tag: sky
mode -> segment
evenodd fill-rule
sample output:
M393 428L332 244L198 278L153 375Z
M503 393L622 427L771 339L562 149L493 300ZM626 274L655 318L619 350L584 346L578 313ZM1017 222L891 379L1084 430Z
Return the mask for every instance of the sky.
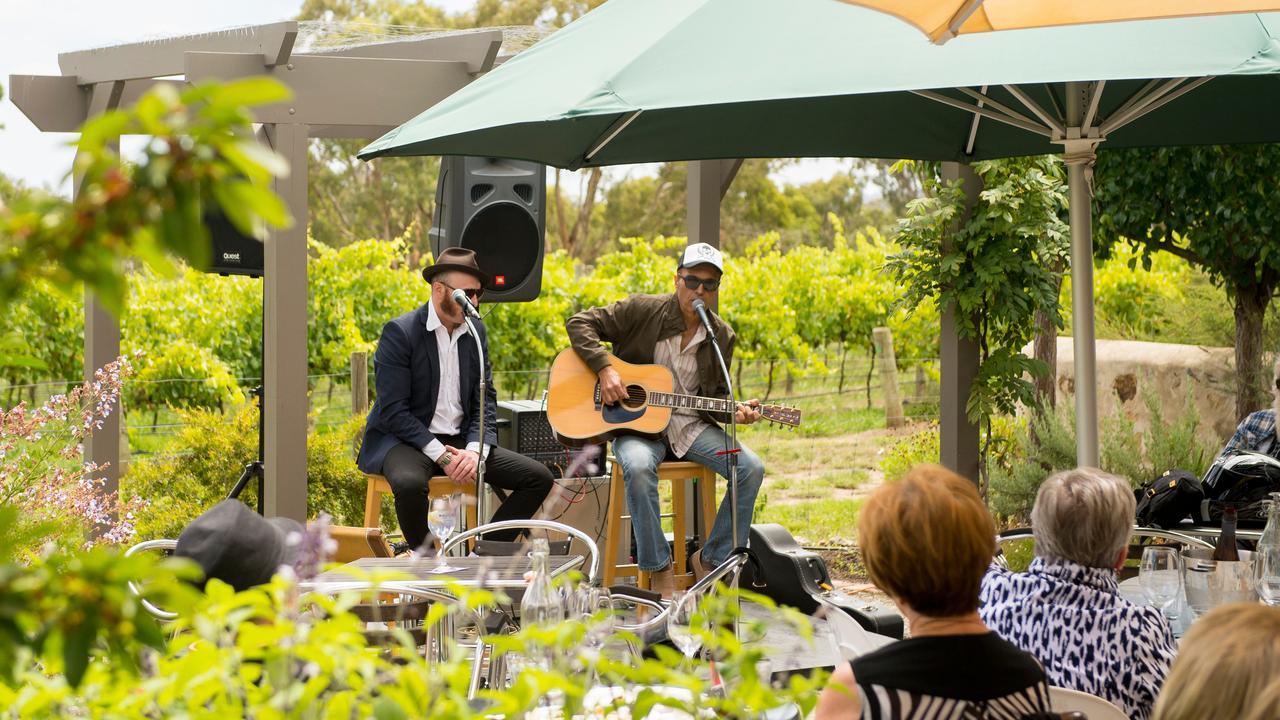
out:
M0 81L8 90L10 74L58 75L57 53L155 38L278 21L296 17L303 0L0 0ZM67 146L73 134L40 133L12 103L7 95L0 103L0 172L29 186L52 188L63 194L69 194L68 173L74 152ZM835 159L809 159L792 164L774 176L776 181L796 185L827 177L849 166L848 161ZM473 6L475 0L436 0L432 3L454 13ZM613 168L610 177L653 173L651 165Z

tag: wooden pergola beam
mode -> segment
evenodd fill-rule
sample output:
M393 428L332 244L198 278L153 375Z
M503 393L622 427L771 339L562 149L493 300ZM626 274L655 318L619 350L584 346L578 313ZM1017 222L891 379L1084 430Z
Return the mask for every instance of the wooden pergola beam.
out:
M288 63L298 31L297 20L276 23L197 34L59 54L59 67L63 75L77 77L80 84L119 80L129 80L180 75L184 72L186 53L194 51L257 54L263 56L265 65L271 66Z

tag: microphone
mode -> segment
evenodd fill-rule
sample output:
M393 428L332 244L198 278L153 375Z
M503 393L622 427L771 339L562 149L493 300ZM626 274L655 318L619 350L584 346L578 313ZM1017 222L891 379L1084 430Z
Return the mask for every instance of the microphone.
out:
M708 337L714 341L716 339L712 324L711 324L705 302L699 298L695 298L692 303L692 308L697 314L707 332Z
M451 296L453 300L462 310L464 314L475 319L480 319L480 315L475 307L469 300L465 292L461 289L455 289Z

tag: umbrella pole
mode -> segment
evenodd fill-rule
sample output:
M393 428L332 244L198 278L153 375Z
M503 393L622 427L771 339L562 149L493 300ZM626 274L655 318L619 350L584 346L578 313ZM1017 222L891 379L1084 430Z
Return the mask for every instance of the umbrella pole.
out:
M1099 463L1094 299L1093 294L1093 250L1091 220L1091 197L1092 167L1096 158L1096 146L1102 140L1096 135L1082 138L1080 129L1083 123L1085 83L1069 83L1066 106L1068 125L1064 156L1067 166L1070 207L1073 353L1074 358L1077 448L1077 466L1097 467Z

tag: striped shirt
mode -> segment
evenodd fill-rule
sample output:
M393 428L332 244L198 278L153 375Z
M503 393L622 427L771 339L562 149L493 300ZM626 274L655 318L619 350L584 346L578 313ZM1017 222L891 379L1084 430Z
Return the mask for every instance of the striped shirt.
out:
M672 372L674 380L673 392L677 394L695 395L699 386L698 376L697 349L706 337L705 327L698 326L689 343L682 348L682 335L678 334L658 341L655 347L654 362L668 368ZM699 434L709 425L693 409L674 409L666 431L667 441L677 458L683 458Z
M853 660L852 667L862 707L862 720L1016 720L1051 709L1045 675L1036 660L993 633L972 635L936 636L905 639Z

